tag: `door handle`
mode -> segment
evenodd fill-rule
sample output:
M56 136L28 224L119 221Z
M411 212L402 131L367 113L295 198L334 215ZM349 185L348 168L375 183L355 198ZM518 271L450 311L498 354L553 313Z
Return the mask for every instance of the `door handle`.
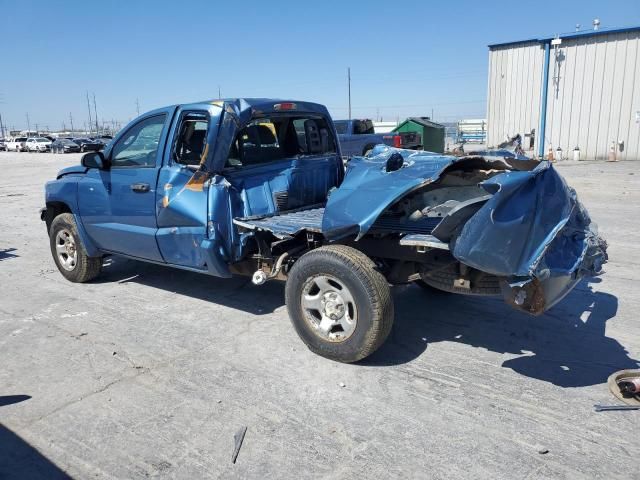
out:
M131 184L131 190L137 193L142 193L149 192L150 190L150 185L146 183L133 183L135 184Z

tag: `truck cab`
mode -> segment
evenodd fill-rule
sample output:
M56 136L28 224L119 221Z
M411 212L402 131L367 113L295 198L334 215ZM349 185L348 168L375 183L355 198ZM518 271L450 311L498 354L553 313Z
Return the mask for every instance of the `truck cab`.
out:
M300 102L273 102L261 106L259 101L243 101L235 112L231 106L224 112L222 102L202 103L169 107L152 111L135 120L121 131L103 152L94 152L84 157L83 165L61 172L57 180L46 185L48 221L62 208L71 210L77 220L79 231L90 254L111 253L196 270L219 276L231 276L229 265L240 260L253 245L234 228L233 219L266 215L323 203L330 189L338 186L344 174L334 130L324 106ZM234 123L243 114L248 117L241 129Z

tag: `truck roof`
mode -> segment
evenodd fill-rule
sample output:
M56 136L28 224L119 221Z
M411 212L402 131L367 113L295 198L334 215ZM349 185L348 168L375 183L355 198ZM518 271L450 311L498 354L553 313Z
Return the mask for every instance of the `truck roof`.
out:
M191 103L177 104L153 110L146 114L152 114L157 112L164 111L168 108L175 108L179 107L185 109L207 107L211 105L216 105L224 109L227 107L233 108L237 114L251 112L252 114L269 113L277 111L295 111L317 113L326 116L330 116L328 111L324 105L306 101L271 98L226 98L224 99L215 99L199 101ZM286 108L278 108L278 106L284 107Z

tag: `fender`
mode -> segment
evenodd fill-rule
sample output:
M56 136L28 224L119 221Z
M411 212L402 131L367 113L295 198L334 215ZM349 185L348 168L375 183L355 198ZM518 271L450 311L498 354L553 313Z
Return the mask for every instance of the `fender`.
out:
M45 187L45 203L49 209L51 204L63 204L74 216L76 222L78 233L88 255L91 256L98 256L102 253L95 245L88 235L85 229L80 216L78 213L77 194L78 181L81 181L82 177L73 169L76 167L70 167L59 172L57 180L48 182Z

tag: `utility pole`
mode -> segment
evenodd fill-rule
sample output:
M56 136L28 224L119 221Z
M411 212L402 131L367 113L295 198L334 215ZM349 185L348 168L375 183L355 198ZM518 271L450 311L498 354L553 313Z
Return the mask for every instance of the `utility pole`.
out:
M74 130L72 114L70 111L69 115L71 126L71 132L75 131Z
M350 67L348 67L348 119L351 120L351 86L350 71Z
M37 123L35 123L36 135L37 136L38 136L39 128Z
M5 128L2 121L2 116L0 113L0 136L3 138L5 138Z
M140 114L140 107L138 98L136 98L136 104L137 116L141 115Z
M218 85L218 99L219 99L223 98L221 96L221 92L220 85Z
M27 137L29 136L30 126L30 122L29 115L30 114L26 113L27 127L28 125L27 132Z
M97 113L96 102L95 93L93 93L93 99L94 109L95 119L96 131L96 135L99 135L99 133L98 118Z
M89 117L89 136L91 133L92 121L92 117L90 104L89 100L88 91L86 93L86 97L88 109Z

